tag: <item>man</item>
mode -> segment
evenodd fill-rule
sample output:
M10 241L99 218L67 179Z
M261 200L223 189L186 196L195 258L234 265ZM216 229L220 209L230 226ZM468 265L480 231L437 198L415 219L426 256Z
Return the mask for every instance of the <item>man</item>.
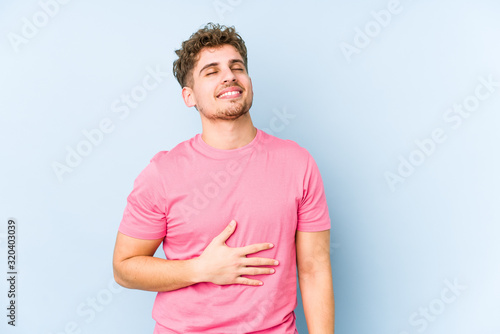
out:
M119 228L113 259L115 280L124 287L158 292L153 309L153 317L156 321L155 333L261 333L297 334L295 319L297 270L309 334L332 334L334 330L334 302L329 251L330 220L321 177L316 164L308 152L291 140L282 140L254 127L249 112L253 99L252 83L248 74L246 46L233 27L209 24L189 37L175 53L180 57L174 63L174 73L182 88L182 96L186 105L198 109L202 123L202 134L181 143L169 151L158 152L136 179ZM161 242L167 259L153 257Z

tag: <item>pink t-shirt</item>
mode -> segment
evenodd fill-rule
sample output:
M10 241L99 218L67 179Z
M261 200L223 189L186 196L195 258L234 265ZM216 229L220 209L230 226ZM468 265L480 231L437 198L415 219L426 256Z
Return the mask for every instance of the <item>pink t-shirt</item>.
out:
M221 233L232 219L237 220L237 228L225 243L231 247L240 247L256 243L269 242L275 244L274 248L247 255L277 259L281 261L274 274L246 276L263 281L263 286L229 285L218 285L211 283L200 283L176 290L158 293L153 308L153 317L157 323L154 333L199 333L236 334L240 333L279 334L297 334L294 310L297 304L296 291L296 260L295 231L320 231L330 229L330 220L322 181L317 165L308 151L292 141L280 139L258 129L255 138L248 144L238 149L226 150L217 149L206 144L199 134L168 151L159 152L135 180L133 190L129 196L119 231L134 238L145 239L163 238L163 247L167 260L190 259L199 256L214 237Z

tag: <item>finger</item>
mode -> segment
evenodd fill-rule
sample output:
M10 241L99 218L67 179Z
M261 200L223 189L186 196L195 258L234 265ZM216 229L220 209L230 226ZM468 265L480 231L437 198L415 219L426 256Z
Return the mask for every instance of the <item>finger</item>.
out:
M243 277L237 277L235 281L235 284L239 284L256 286L263 285L263 282L262 282L258 280L251 279Z
M241 260L241 264L245 266L262 266L267 265L272 266L280 264L277 260L268 258L254 257L252 257L248 258L248 257Z
M247 255L246 254L254 253L274 247L274 245L270 243L263 243L259 244L254 244L242 247L240 247L241 254Z
M231 221L226 227L216 238L217 239L222 243L223 243L231 236L234 231L236 226L236 222L235 220L231 220Z
M275 273L276 270L273 268L253 267L245 267L238 271L240 275L252 275L250 276L257 275L267 275Z

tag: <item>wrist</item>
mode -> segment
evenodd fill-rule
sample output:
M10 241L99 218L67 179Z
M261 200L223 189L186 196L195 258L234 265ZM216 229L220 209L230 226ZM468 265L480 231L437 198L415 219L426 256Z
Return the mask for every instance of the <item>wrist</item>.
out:
M190 275L189 280L194 284L204 282L208 282L205 276L205 272L203 268L202 261L201 257L196 257L186 261L189 263L189 269Z

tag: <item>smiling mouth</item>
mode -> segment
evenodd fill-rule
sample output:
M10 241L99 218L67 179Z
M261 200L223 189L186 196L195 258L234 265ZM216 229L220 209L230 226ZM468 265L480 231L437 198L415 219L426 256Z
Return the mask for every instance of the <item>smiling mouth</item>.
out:
M223 90L221 94L217 95L217 98L222 99L231 99L240 97L242 94L242 90L235 88L231 88L229 89Z

